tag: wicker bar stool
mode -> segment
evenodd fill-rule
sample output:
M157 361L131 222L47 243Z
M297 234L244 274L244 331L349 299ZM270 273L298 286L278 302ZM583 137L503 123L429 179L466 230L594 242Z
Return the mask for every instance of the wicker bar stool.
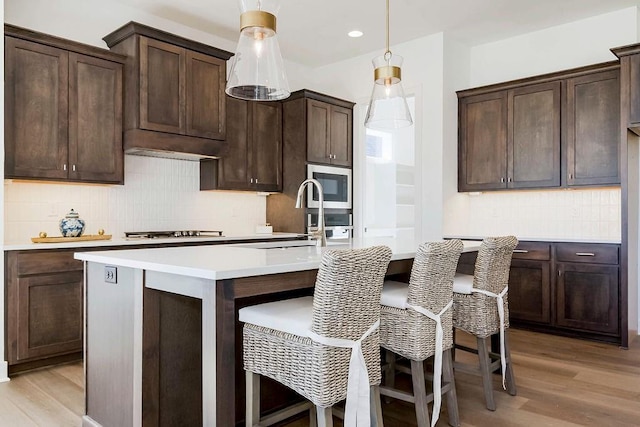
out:
M332 406L346 398L345 426L382 426L382 419L378 386L381 380L379 343L380 297L383 282L392 251L384 245L370 248L345 250L326 250L322 258L315 285L314 296L290 299L243 308L239 313L240 321L245 322L243 332L243 353L247 387L246 426L268 426L305 410L311 410L312 425L317 421L319 426L332 426ZM267 376L289 387L310 401L260 419L259 375Z
M509 314L508 307L508 283L510 267L513 251L519 241L514 236L488 237L483 240L476 262L473 276L457 274L454 280L453 327L465 331L475 336L477 341L477 350L457 344L454 348L478 354L480 365L472 365L456 362L453 367L457 370L482 376L485 399L487 408L492 411L496 409L493 392L492 373L501 368L503 388L511 395L516 395L516 388L508 341ZM495 334L500 334L500 354L488 351L489 338Z
M453 345L452 316L453 280L463 245L460 240L450 240L445 242L425 243L418 247L412 269L409 284L385 280L381 300L381 323L380 332L381 346L387 350L386 358L388 362L384 385L380 387L380 394L414 403L418 427L429 427L428 403L434 401L431 426L435 426L439 416L442 395L446 395L450 426L459 426L459 417L452 362L451 349ZM396 369L402 370L395 363L395 354L410 360L413 386L413 394L393 388ZM434 356L433 388L431 394L426 392L424 360Z

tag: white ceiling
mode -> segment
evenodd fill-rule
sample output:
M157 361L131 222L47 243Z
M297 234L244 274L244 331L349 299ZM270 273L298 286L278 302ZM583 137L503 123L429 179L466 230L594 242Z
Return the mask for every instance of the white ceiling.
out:
M444 31L464 43L475 45L497 40L637 5L639 0L390 0L391 45ZM278 34L283 57L288 60L312 67L328 64L361 54L379 51L384 53L385 35L385 0L282 0L278 21ZM130 6L160 17L237 42L238 35L239 13L237 0L117 0ZM364 36L357 39L347 37L347 31L358 29L364 32Z

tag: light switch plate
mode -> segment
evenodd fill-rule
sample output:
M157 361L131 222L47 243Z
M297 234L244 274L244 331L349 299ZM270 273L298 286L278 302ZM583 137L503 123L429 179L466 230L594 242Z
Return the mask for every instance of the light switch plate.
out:
M108 283L118 284L117 283L117 267L113 266L105 266L104 275L104 281Z

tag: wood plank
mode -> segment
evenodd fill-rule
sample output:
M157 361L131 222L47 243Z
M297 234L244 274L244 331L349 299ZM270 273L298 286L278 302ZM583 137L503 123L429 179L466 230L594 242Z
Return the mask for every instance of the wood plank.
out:
M557 426L562 427L607 425L624 426L636 426L640 415L640 391L637 386L640 382L640 340L632 343L629 350L622 350L616 346L514 329L510 327L511 350L518 390L518 396L510 396L500 388L500 375L493 375L494 394L497 408L495 412L486 410L480 378L459 372L455 373L461 427ZM83 364L79 362L26 373L14 376L10 382L0 384L0 426L42 426L79 425L81 414L76 411L83 406L82 382ZM416 427L415 411L412 404L394 400L390 404L382 403L385 427ZM309 427L309 415L304 415L276 425L280 427ZM399 374L396 379L396 387L411 389L411 379L407 375ZM437 426L447 426L449 417L444 401ZM464 344L473 345L474 338L458 331L455 338ZM469 361L478 356L457 352L457 360ZM334 426L342 427L344 422L334 417Z

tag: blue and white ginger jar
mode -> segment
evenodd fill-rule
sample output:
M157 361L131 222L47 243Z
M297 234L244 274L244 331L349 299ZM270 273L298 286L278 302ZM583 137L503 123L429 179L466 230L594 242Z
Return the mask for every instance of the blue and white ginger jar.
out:
M72 209L64 218L60 220L59 228L61 233L63 237L78 237L82 235L84 231L85 225L84 220L80 219L78 213Z

